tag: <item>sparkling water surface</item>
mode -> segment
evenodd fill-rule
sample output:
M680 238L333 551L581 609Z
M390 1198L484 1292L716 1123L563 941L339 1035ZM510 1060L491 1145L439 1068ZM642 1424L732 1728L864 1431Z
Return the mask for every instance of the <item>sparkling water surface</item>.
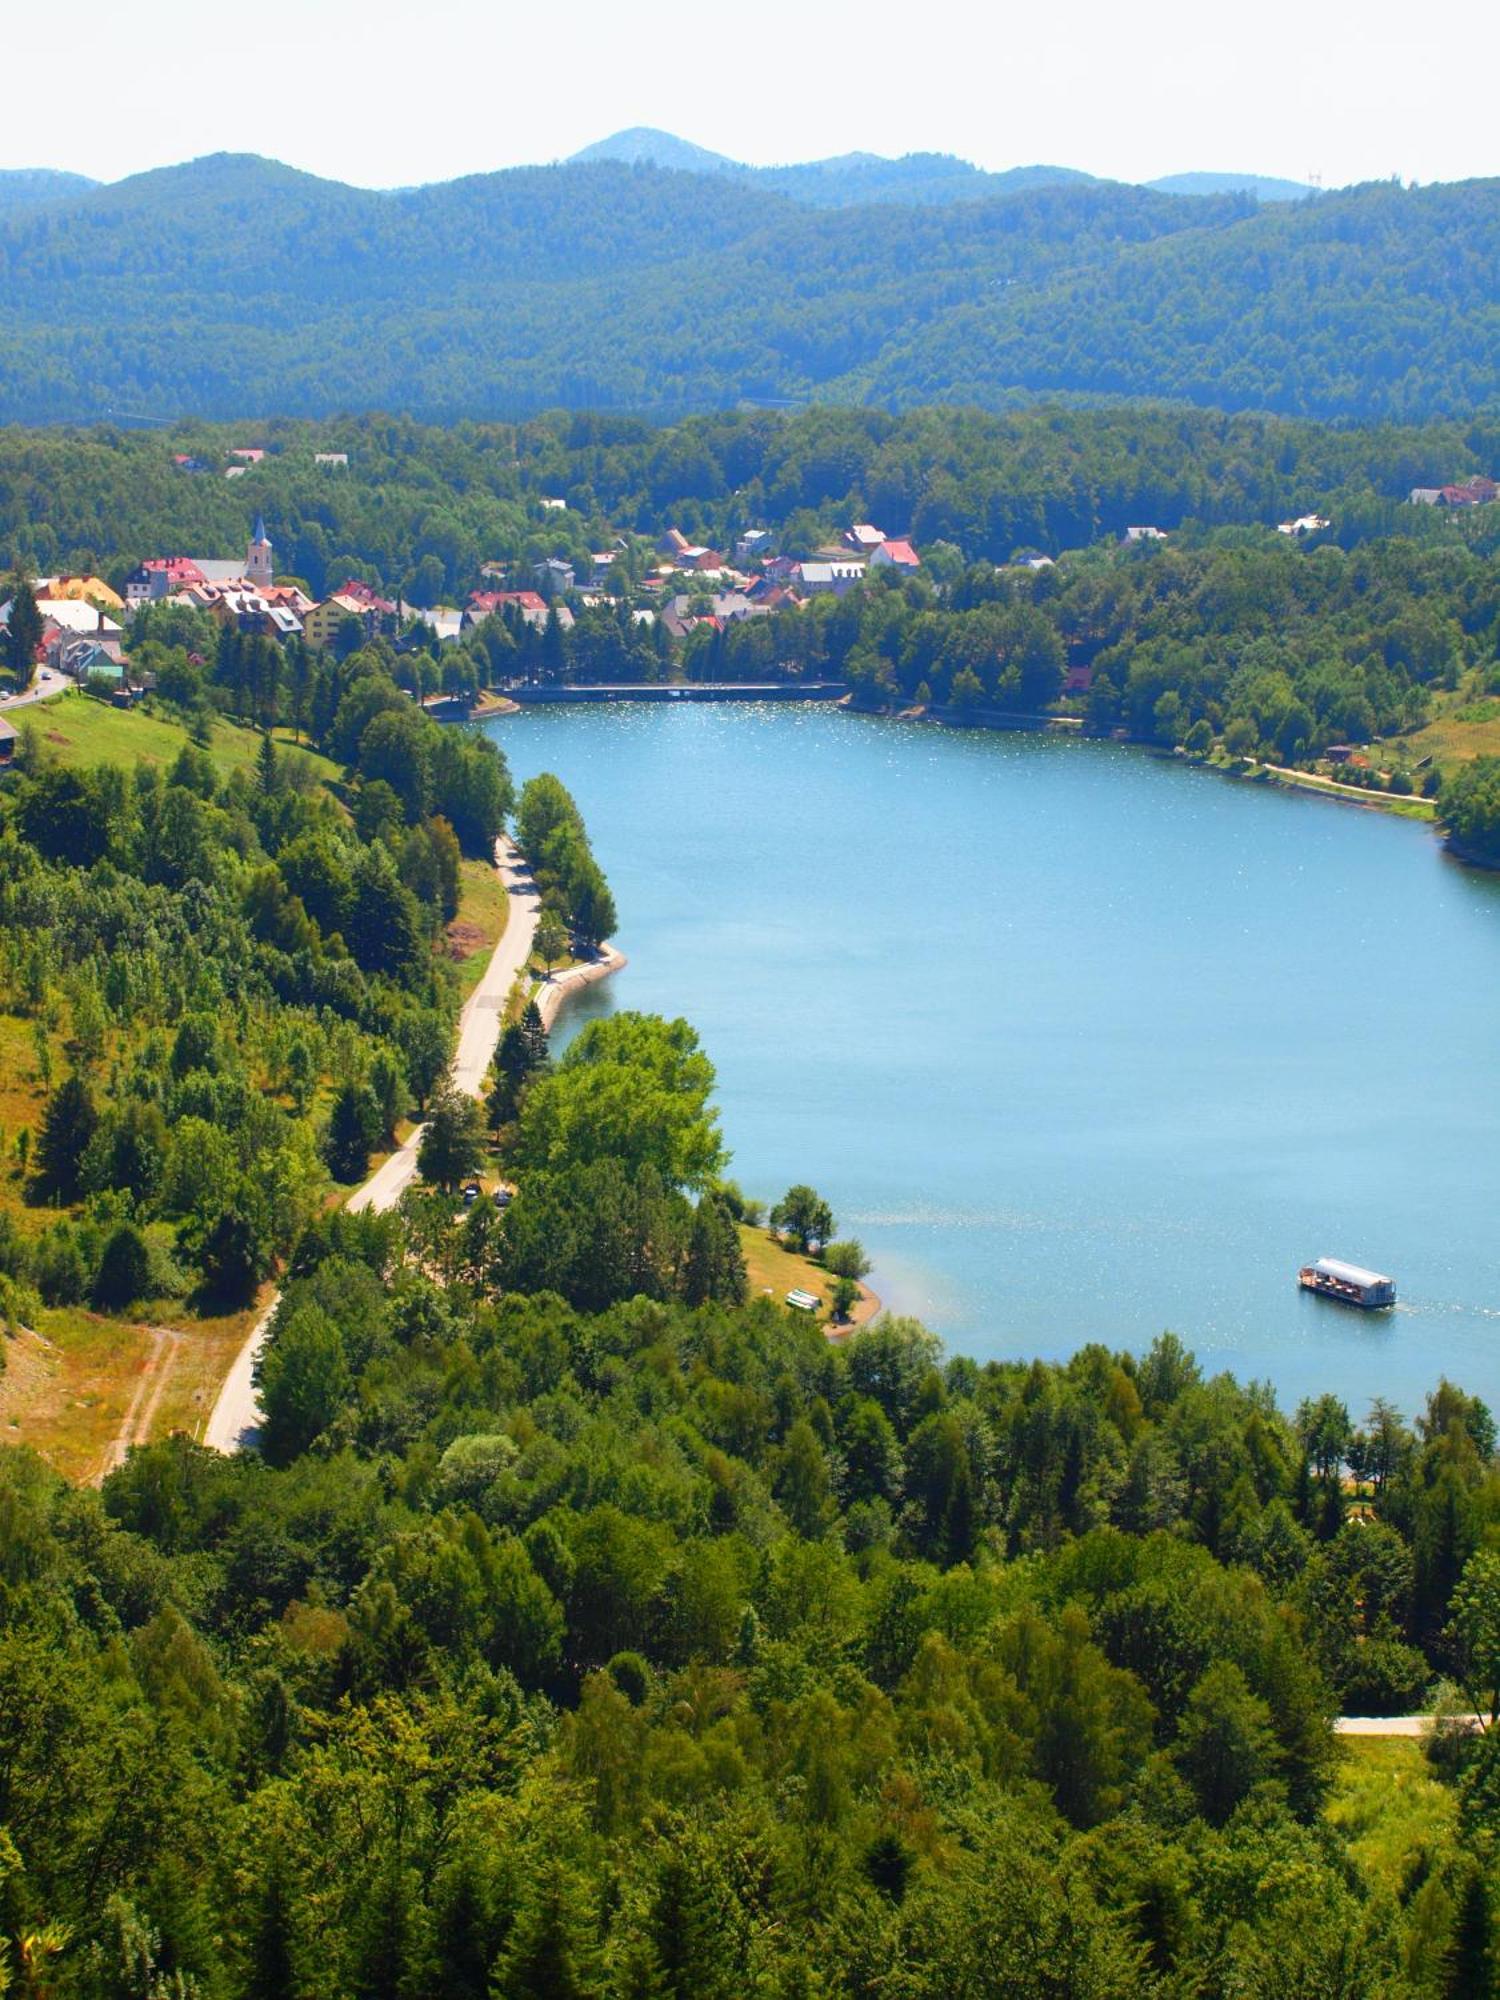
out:
M536 709L486 723L520 778L552 768L574 792L615 893L629 968L569 1007L559 1042L593 1013L628 1007L688 1017L715 1063L733 1177L764 1200L807 1179L872 1254L878 1293L975 1357L1064 1356L1091 1339L1138 1350L1170 1326L1213 1368L1272 1381L1284 1405L1331 1388L1359 1415L1377 1393L1412 1414L1442 1373L1500 1405L1500 880L1458 868L1425 827L1212 774L1119 745L895 724L813 705L620 705ZM1326 1253L1394 1274L1403 1302L1393 1314L1365 1315L1298 1292L1297 1266Z

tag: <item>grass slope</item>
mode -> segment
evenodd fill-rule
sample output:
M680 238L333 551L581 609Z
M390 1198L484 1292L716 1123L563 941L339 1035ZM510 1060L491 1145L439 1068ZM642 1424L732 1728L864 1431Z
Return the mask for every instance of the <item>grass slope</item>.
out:
M119 709L80 693L70 692L15 712L13 719L20 734L33 729L41 748L63 765L89 768L108 763L139 764L168 769L191 739L187 726L149 708ZM223 718L214 722L208 752L223 775L253 774L260 749L260 732ZM341 778L337 765L319 754L303 747L299 751L325 783L335 783ZM291 749L294 743L290 731L275 731L277 743Z

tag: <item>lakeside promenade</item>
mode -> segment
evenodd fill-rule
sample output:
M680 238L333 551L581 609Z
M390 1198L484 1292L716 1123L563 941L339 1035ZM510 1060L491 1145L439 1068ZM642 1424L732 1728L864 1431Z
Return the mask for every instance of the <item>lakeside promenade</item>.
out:
M507 836L496 841L496 863L509 898L506 924L482 977L460 1013L456 1046L449 1073L456 1088L478 1099L499 1040L509 994L529 963L540 910L540 899L527 862ZM254 1377L281 1296L277 1289L264 1306L226 1376L203 1434L203 1442L222 1453L235 1452L255 1444L261 1414ZM426 1124L418 1125L347 1201L354 1212L372 1209L380 1213L394 1207L416 1176L419 1152ZM552 1017L572 987L559 986Z

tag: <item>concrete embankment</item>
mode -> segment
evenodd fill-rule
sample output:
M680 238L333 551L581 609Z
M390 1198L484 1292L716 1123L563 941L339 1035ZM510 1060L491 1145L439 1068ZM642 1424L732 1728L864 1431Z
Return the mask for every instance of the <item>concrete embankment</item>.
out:
M538 983L533 995L544 1024L550 1031L567 999L570 995L619 971L628 963L625 955L611 946L605 946L596 960L576 964Z

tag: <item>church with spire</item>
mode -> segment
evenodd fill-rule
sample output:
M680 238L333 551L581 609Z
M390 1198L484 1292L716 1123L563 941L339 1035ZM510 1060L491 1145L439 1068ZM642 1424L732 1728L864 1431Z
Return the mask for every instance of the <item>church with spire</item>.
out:
M266 531L263 515L257 514L247 552L245 578L255 589L264 592L269 590L273 583L273 548Z

